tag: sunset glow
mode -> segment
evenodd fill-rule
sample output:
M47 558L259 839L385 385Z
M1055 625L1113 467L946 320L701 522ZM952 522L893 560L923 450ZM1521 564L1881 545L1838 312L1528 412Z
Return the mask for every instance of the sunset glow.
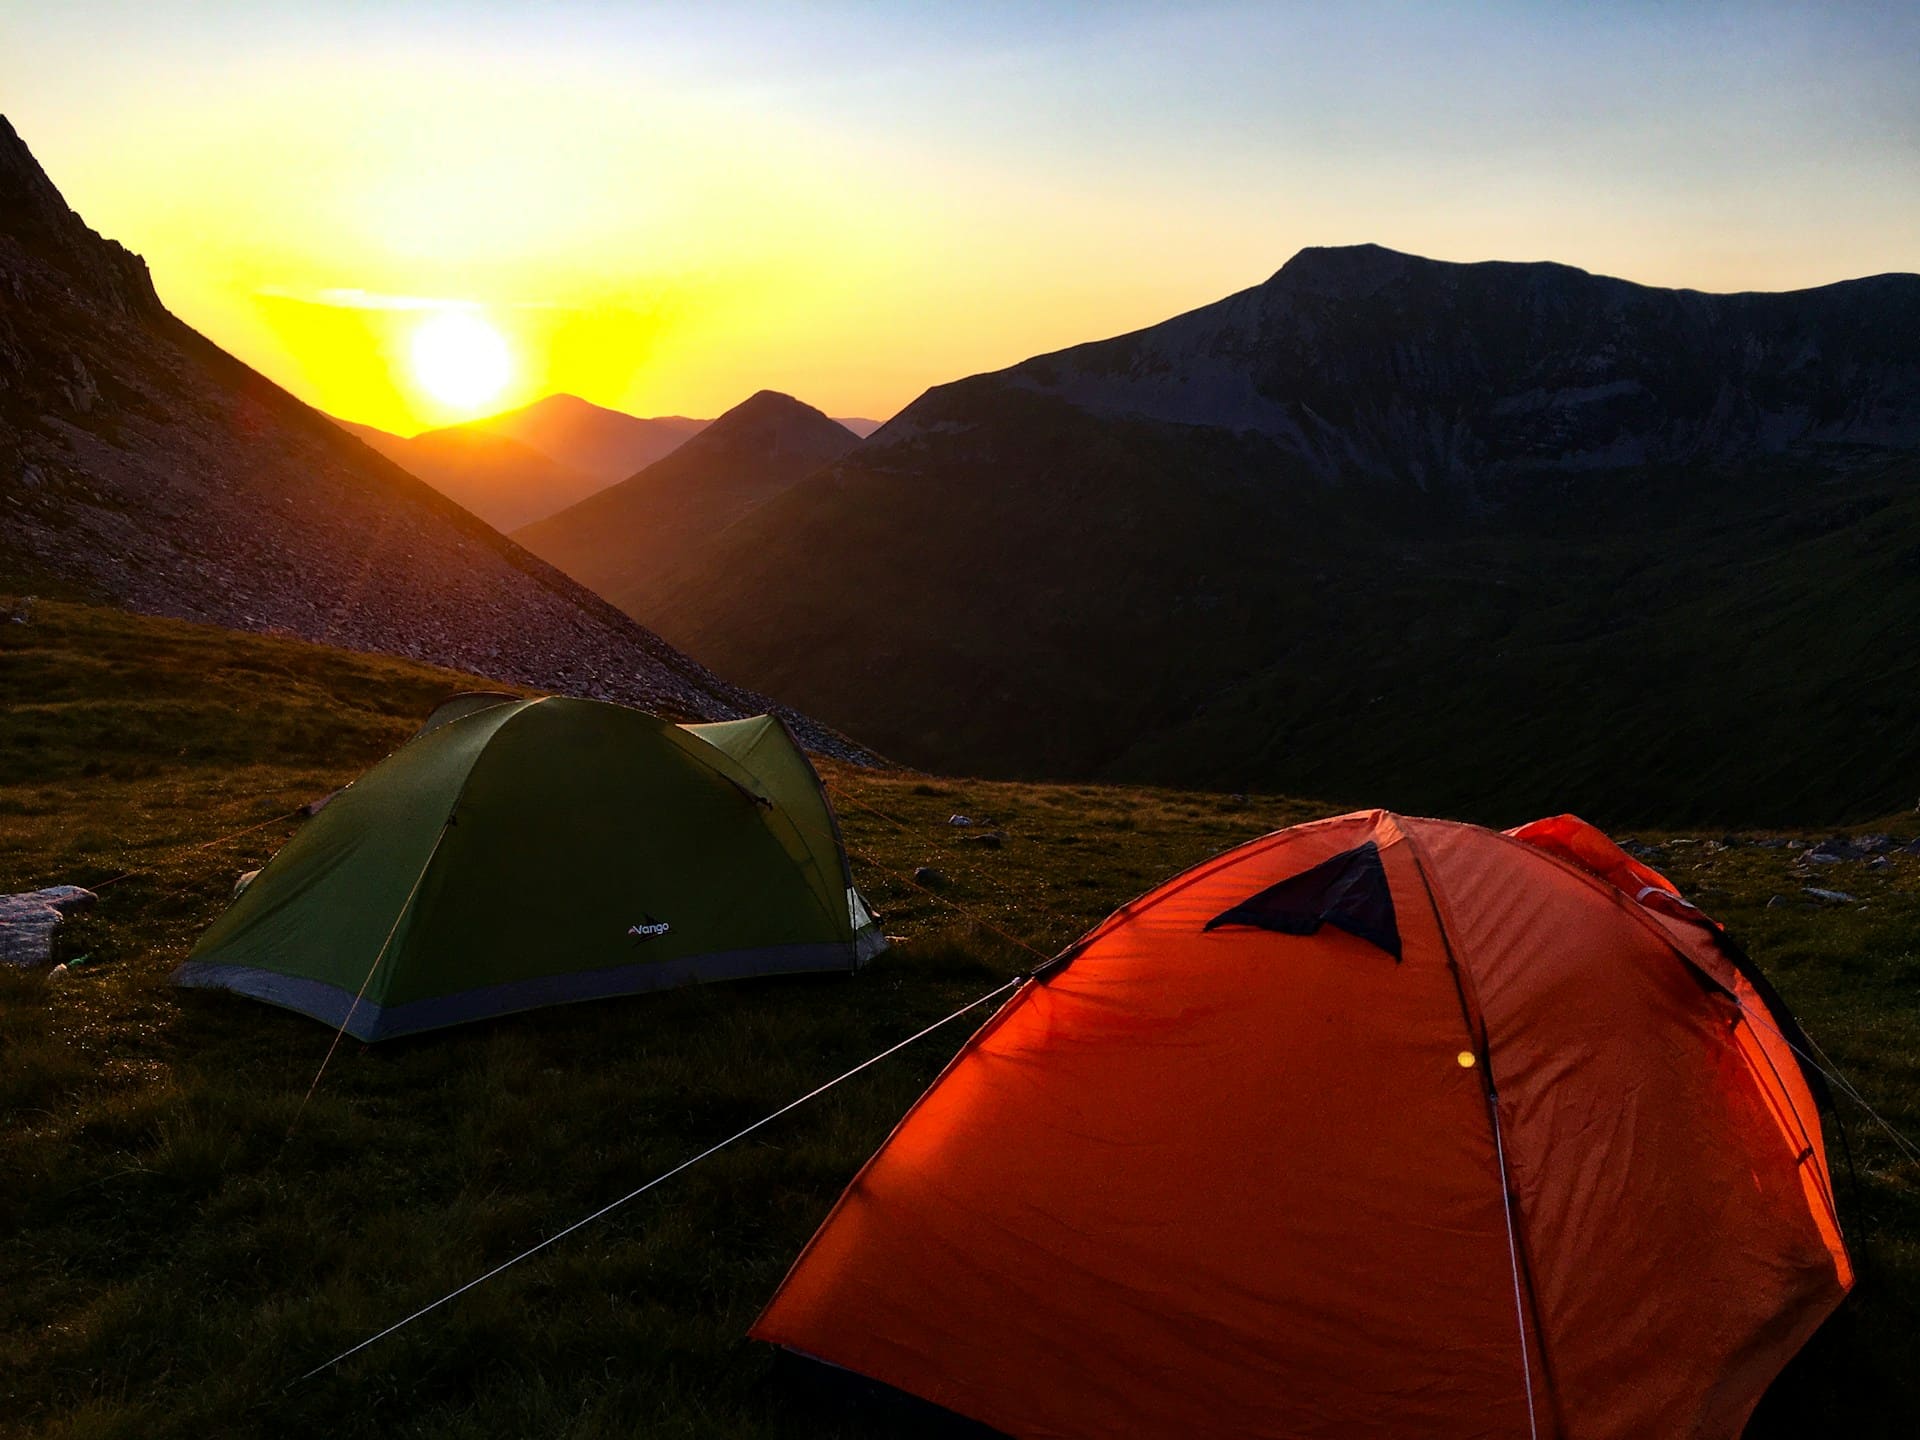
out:
M481 306L515 362L491 403L507 407L559 390L641 414L713 415L768 386L842 414L886 416L929 386L1147 324L1264 280L1301 246L1371 241L1441 259L1554 259L1644 282L1713 289L1788 288L1913 266L1920 214L1908 96L1914 25L1840 8L1817 26L1789 9L1568 5L1100 6L422 6L260 3L133 7L79 1L9 14L0 67L9 116L91 224L147 257L162 297L181 317L323 410L407 433L468 413L413 369L414 298Z

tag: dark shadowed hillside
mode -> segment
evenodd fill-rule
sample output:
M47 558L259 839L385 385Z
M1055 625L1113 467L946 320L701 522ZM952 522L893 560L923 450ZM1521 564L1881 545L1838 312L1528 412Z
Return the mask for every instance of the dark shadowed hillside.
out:
M1497 819L1568 807L1610 819L1831 819L1912 804L1920 789L1920 666L1909 641L1920 570L1920 277L1884 276L1783 295L1716 295L1649 289L1555 265L1452 265L1360 247L1304 252L1264 285L1159 326L932 390L840 463L760 507L696 555L649 619L709 662L792 696L907 760L992 774L1126 777L1334 794L1346 799Z
M155 613L427 660L542 688L613 698L681 714L723 716L764 707L765 701L722 681L204 339L163 310L140 258L94 233L68 207L9 126L0 124L0 570L14 587L52 585Z
M763 390L732 409L670 455L629 478L516 533L515 539L638 618L649 614L669 591L679 568L730 524L859 444L857 436L822 413L786 395Z

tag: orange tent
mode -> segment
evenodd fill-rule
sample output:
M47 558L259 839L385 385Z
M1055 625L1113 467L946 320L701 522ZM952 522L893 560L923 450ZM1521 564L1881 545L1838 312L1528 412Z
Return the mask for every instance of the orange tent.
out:
M1851 1286L1814 1103L1785 1037L1799 1032L1735 948L1665 880L1572 816L1507 833L1374 811L1298 826L1220 855L1121 909L1017 995L964 1048L846 1191L754 1328L754 1335L875 1378L1017 1436L1736 1436L1770 1380Z

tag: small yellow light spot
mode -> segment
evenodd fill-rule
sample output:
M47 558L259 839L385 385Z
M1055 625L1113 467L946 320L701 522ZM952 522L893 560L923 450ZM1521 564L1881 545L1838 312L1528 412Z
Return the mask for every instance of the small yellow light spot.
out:
M1473 1068L1477 1062L1473 1052L1463 1050L1456 1056L1458 1065L1462 1068Z

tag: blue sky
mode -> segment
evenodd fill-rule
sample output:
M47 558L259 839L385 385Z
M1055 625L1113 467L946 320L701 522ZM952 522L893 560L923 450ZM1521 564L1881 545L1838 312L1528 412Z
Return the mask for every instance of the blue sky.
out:
M631 407L711 411L753 365L843 412L890 410L927 384L1158 319L1263 279L1302 245L1371 241L1444 258L1554 259L1639 280L1712 289L1787 288L1920 265L1920 4L976 5L26 4L0 0L0 103L83 215L149 256L168 302L231 348L309 392L330 361L302 356L261 295L358 289L486 303L616 307L652 317L623 373L611 330L577 352L601 358L569 382ZM574 372L529 364L528 383Z

